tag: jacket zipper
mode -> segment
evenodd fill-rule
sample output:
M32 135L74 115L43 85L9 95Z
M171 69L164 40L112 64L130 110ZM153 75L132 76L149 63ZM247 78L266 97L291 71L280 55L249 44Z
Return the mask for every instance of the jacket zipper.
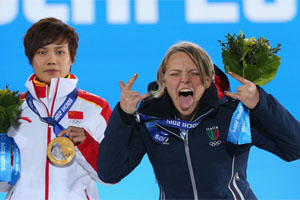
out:
M45 172L45 200L48 200L49 198L49 162L47 154L46 155ZM55 103L57 92L60 79L59 77L57 83L55 91L55 93L52 104L51 108L51 112L49 114L49 111L46 105L39 99L44 105L46 109L49 118L50 117L53 115L54 102ZM51 127L48 123L47 140L47 146L48 146L51 140Z
M216 108L212 108L205 113L198 117L194 120L192 121L195 122L199 120L203 117L207 115L215 109Z
M193 171L191 160L188 143L188 134L189 132L187 131L185 139L183 139L184 143L185 148L185 152L187 159L188 167L191 180L193 190L194 198L196 200L198 200L198 194L196 185L195 181L195 177ZM193 120L194 122L198 120L212 112L215 109L213 108L212 108L205 113L198 117L194 120ZM171 131L170 131L162 126L158 124L156 125L161 128L163 130L181 139L182 139L182 138ZM160 199L165 199L165 193L164 193L161 188L162 193L161 191Z
M182 138L171 131L170 131L159 124L157 124L157 126L166 132L167 132L181 139L182 139Z
M238 193L241 199L241 200L245 200L245 199L241 191L237 185L236 181L239 181L240 179L238 173L239 172L237 172L234 177L233 181L233 185L234 187Z
M49 161L46 153L45 173L45 200L48 200L49 196ZM50 142L51 138L51 128L49 124L47 126L47 147ZM39 100L44 106L47 112L48 117L50 117L51 116L47 107L43 101L39 98L38 98Z
M188 133L187 131L186 136L184 140L185 151L187 159L188 167L191 180L193 190L194 198L196 200L198 200L198 196L197 189L195 181L195 179L192 166L190 154L189 150L188 141L188 135L189 131Z

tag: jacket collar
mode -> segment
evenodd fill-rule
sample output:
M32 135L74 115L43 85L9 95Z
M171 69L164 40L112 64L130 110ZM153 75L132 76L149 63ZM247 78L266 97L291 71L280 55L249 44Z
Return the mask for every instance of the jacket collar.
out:
M166 94L159 98L149 98L143 101L139 109L139 112L146 115L153 116L166 119L171 119L175 117L175 109L176 109L169 95L166 92ZM219 98L217 89L215 85L216 84L211 84L211 86L205 91L198 104L195 119L204 112L208 109L218 104L219 104Z
M35 74L32 74L28 79L25 84L28 90L35 99L53 99L55 95L58 97L62 97L67 95L74 90L77 84L78 80L75 75L71 74L70 74L65 78L52 78L51 81L51 87L49 92L49 96L47 96L47 90L49 86L47 84L40 82L37 78Z

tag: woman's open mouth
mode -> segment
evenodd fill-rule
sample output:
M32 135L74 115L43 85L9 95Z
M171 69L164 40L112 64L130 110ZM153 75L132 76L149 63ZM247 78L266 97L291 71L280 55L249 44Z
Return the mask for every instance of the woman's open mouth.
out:
M178 96L180 108L183 110L188 110L193 102L194 101L193 96L193 91L190 89L183 89L179 91Z

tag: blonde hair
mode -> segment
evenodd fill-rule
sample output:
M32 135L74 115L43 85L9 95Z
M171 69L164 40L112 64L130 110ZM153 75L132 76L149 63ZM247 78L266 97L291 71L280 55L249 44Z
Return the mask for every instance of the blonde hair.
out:
M202 77L203 84L206 88L210 85L209 84L207 80L212 80L215 72L214 71L214 66L212 61L206 51L196 44L191 42L185 42L187 41L183 42L180 42L170 47L163 59L159 67L157 74L157 79L156 81L158 85L158 90L152 92L154 96L154 97L158 98L164 95L165 93L165 87L163 86L164 76L166 71L167 65L168 62L171 56L178 52L184 52L190 57L197 67L200 73L201 79Z

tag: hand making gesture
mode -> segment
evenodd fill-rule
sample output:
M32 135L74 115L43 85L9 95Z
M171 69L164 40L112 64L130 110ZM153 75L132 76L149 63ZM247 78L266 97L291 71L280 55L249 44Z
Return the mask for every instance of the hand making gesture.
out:
M236 93L233 93L228 91L227 90L226 95L239 100L246 106L250 109L254 109L257 104L258 104L259 100L259 92L255 84L248 80L232 72L227 73L233 78L242 84L243 85L236 88Z
M131 79L130 79L126 85L125 85L123 81L120 81L121 94L120 101L120 106L123 111L129 114L133 114L135 111L139 102L144 99L148 97L150 95L147 93L140 95L140 93L136 91L131 91L131 89L134 83L137 78L137 73L135 73Z

